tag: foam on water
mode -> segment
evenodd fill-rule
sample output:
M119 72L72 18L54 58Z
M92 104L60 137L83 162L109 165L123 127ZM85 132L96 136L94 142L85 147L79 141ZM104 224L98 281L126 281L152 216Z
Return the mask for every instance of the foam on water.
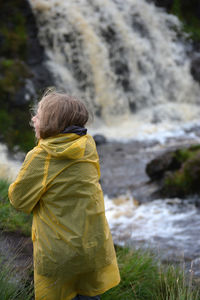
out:
M6 145L0 144L0 178L2 179L6 179L9 181L13 181L16 177L20 169L22 163L18 160L13 159L8 156L8 153Z
M157 106L151 109L151 113L149 113L149 109L144 109L139 112L135 115L132 115L127 118L123 117L118 117L117 123L115 123L109 126L105 125L100 119L96 118L95 122L92 125L88 126L91 134L102 134L110 140L119 140L123 142L126 142L130 140L136 140L145 141L156 140L163 144L165 143L168 138L185 138L186 140L191 139L196 139L197 142L200 141L198 134L196 134L194 128L200 128L200 106L189 104L185 104L169 103L162 106ZM171 120L168 118L171 114ZM184 120L181 118L184 114Z
M200 225L200 211L192 204L186 200L184 202L178 198L170 199L158 199L151 202L139 205L129 194L128 196L122 196L115 199L109 199L106 195L105 200L106 214L113 236L115 243L122 245L147 246L151 246L167 250L173 247L174 253L179 252L190 253L191 257L200 246L200 241L198 237L198 229ZM192 247L194 251L192 255Z
M39 38L46 51L47 65L55 78L56 85L67 92L72 93L89 102L96 114L100 116L100 122L95 126L109 137L125 137L130 138L139 136L156 131L158 123L160 128L176 128L176 125L198 119L200 98L200 89L198 83L193 80L190 71L190 60L184 43L180 38L181 24L175 16L168 14L147 1L141 0L76 0L72 1L58 0L29 0L35 14L39 30Z

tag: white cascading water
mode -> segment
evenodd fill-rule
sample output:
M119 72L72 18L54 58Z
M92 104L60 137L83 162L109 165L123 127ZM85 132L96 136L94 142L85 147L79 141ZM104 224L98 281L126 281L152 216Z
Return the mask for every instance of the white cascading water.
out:
M8 155L8 150L5 144L0 144L0 179L3 179L1 178L8 180L9 182L13 181L16 177L18 173L21 166L21 161L11 158Z
M187 122L197 120L200 110L199 106L200 100L200 87L193 79L190 73L190 61L186 53L185 46L178 36L181 29L181 24L175 16L169 15L162 10L143 0L76 0L72 1L60 0L29 0L35 14L39 30L39 38L46 51L48 68L53 73L57 87L88 101L98 116L93 126L109 137L137 138L145 134L171 130Z

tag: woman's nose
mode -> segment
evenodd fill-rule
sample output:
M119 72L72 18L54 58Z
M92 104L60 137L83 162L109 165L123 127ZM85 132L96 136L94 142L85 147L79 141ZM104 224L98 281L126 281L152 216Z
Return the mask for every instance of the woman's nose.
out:
M33 123L35 121L36 117L37 116L33 116L32 119Z

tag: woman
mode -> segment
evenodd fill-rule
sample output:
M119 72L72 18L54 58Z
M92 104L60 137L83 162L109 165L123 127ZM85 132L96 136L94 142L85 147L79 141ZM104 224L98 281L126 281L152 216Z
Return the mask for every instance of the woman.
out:
M35 300L57 300L84 299L100 299L99 295L118 284L120 279L113 242L106 219L102 189L99 183L100 173L99 160L94 140L87 132L85 125L88 119L88 111L83 103L66 94L54 92L47 92L39 103L37 113L32 119L36 137L39 141L37 146L28 153L16 180L9 188L9 198L12 205L17 209L27 213L33 212L32 237L34 252L34 266Z

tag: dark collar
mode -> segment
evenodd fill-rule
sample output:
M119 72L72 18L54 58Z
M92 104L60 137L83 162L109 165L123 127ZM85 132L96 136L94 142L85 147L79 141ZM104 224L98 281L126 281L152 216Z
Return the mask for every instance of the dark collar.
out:
M87 134L87 130L86 128L74 125L70 126L66 128L61 132L64 133L74 133L80 136L86 135Z

